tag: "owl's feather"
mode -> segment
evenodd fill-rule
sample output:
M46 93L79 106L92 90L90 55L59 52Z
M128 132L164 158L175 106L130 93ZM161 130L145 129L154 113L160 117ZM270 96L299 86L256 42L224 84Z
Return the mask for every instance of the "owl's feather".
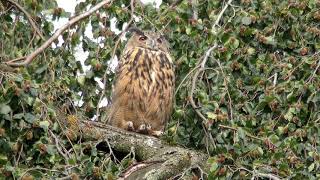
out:
M112 100L112 104L109 115L109 122L111 125L119 127L123 129L129 129L128 124L133 123L133 129L137 130L140 126L144 125L149 127L148 132L159 131L163 131L172 111L174 87L175 82L174 69L171 57L167 51L167 47L159 47L159 49L154 49L147 47L143 47L143 44L135 43L129 40L128 44L123 53L117 75ZM153 36L158 38L160 36ZM136 35L138 37L142 35Z

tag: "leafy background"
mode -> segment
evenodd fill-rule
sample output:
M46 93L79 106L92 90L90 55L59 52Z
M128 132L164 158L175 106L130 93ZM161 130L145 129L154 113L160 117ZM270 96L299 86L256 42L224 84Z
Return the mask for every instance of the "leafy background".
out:
M319 76L320 56L320 0L285 1L275 0L250 0L232 1L224 13L218 25L213 24L227 1L185 0L173 2L169 0L162 3L159 9L136 2L134 6L134 15L140 17L141 21L131 24L143 29L151 29L162 31L170 42L172 55L175 59L176 71L176 100L175 109L163 139L171 143L208 152L211 156L208 160L210 167L209 178L241 178L245 179L265 174L272 174L283 178L296 179L320 179L320 128L320 80ZM77 133L76 118L81 117L93 118L100 111L99 121L104 121L105 109L97 107L102 95L109 98L114 74L108 66L113 55L119 56L125 44L121 41L116 47L119 37L110 30L110 19L115 16L118 21L117 26L120 30L123 24L130 21L131 15L130 1L118 0L100 10L63 33L64 42L61 46L49 47L34 60L29 66L12 69L0 69L0 161L1 179L56 177L86 178L90 177L109 179L115 178L133 160L128 157L120 162L112 162L110 155L99 151L88 142L81 143ZM32 52L44 42L33 30L23 13L6 0L0 0L0 62L24 56ZM55 1L18 0L18 2L32 17L47 40L54 32L52 20L70 16L63 8L59 8ZM84 64L93 66L90 70L85 72L75 57L75 47L81 44L84 51L90 53ZM209 56L204 68L196 79L195 88L191 98L192 80L206 53L216 42L218 46ZM92 25L93 38L105 37L103 49L98 43L87 37L84 32L88 22ZM99 1L88 0L77 4L74 13L79 14ZM94 79L96 77L105 78L106 90L102 90ZM190 98L194 99L198 111L203 114L205 118L200 118L190 104ZM68 151L68 157L62 157L61 146ZM79 107L74 104L81 99L84 103ZM60 146L55 146L58 139ZM68 114L65 118L61 114ZM79 76L79 72L85 73Z

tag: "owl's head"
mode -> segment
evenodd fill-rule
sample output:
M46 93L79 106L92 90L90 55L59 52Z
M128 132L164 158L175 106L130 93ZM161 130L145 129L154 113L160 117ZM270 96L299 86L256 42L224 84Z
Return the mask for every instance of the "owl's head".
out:
M128 48L138 47L147 49L155 51L159 51L168 52L169 48L168 50L169 45L164 36L159 33L151 31L142 31L138 29L134 28L131 28L130 30L133 34L131 38L128 40L127 47Z

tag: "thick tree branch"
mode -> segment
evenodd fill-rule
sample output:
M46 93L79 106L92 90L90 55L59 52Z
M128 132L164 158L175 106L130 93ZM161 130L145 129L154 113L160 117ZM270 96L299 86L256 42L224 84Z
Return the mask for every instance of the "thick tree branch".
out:
M106 0L102 1L89 10L79 15L68 21L68 22L55 32L53 36L51 37L43 44L37 49L26 57L26 58L23 62L19 63L12 61L14 60L8 61L6 63L7 65L14 66L25 66L31 63L34 58L48 47L52 44L51 43L55 41L65 30L69 28L76 23L81 20L87 17L102 7L106 4L108 4L112 1L110 0Z
M179 147L170 146L165 144L159 139L152 137L126 131L107 125L96 122L90 122L86 121L81 124L81 129L84 138L94 140L106 140L113 150L128 153L133 149L136 157L142 161L142 162L135 164L123 173L122 177L126 179L167 179L180 173L191 166L195 166L199 165L204 171L208 172L208 166L206 162L208 157L206 154L194 150L190 150Z
M6 0L15 6L21 11L24 13L32 27L35 32L40 36L42 40L46 40L45 39L42 34L40 30L38 28L31 16L21 5L13 0Z

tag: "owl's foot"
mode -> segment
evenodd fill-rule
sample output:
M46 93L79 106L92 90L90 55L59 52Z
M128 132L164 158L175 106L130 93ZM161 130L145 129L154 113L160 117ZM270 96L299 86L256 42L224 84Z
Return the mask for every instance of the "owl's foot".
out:
M151 131L151 126L148 124L141 124L138 129L137 132L143 134L149 134L150 129Z
M127 124L127 130L130 131L134 131L134 126L132 121L128 121Z
M152 130L152 128L150 124L141 124L138 129L137 132L143 134L151 135L157 137L161 136L163 133L163 131L156 131Z

